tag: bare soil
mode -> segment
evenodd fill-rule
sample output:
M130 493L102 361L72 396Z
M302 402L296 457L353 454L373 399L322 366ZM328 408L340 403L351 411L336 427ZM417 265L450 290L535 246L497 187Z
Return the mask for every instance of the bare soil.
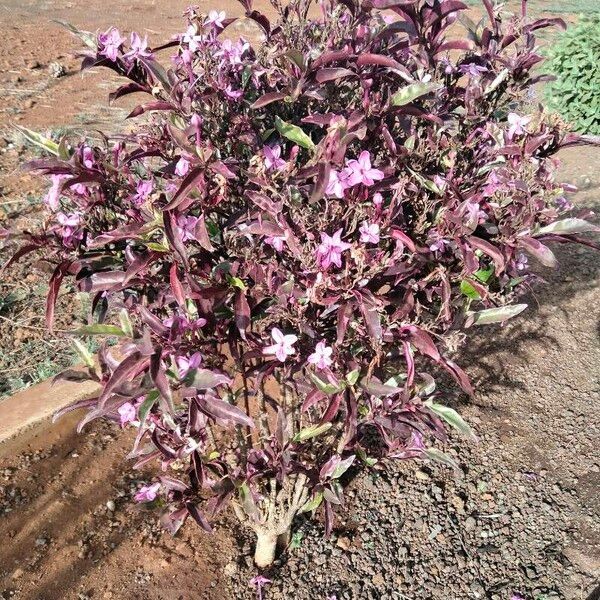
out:
M529 312L505 328L484 328L460 356L481 391L474 401L459 408L474 425L482 441L475 447L456 439L448 447L463 466L459 477L438 466L411 462L392 466L387 472L361 475L350 484L347 509L331 540L323 540L320 523L299 521L293 549L268 575L274 582L266 588L267 599L324 599L335 593L338 599L447 600L479 599L508 600L516 593L529 600L585 600L600 583L600 410L600 327L599 256L585 247L558 250L562 265L558 272L541 272L550 284L531 293ZM64 419L41 437L25 437L0 451L0 597L28 600L77 599L223 600L252 598L251 542L228 514L209 537L190 523L174 538L160 531L156 515L131 503L131 496L148 474L131 472L125 458L131 441L129 435L106 423L96 423L77 436L74 416ZM37 220L41 183L17 171L18 164L32 155L8 126L14 122L39 130L123 128L128 104L108 107L106 97L114 83L103 73L78 74L77 42L50 19L65 19L87 30L104 29L114 22L164 40L178 29L187 0L134 0L125 4L118 1L2 0L0 16L0 228L7 222L32 223ZM65 352L61 336L50 337L43 329L43 284L32 268L41 257L30 258L0 280L0 299L20 289L12 305L0 309L0 397L12 370L35 378L40 361ZM563 153L563 179L579 184L578 206L599 207L600 151L579 148ZM87 307L63 296L58 329L69 329ZM67 75L56 80L47 70L52 62L64 65ZM226 0L218 5L230 14L239 13L236 3Z

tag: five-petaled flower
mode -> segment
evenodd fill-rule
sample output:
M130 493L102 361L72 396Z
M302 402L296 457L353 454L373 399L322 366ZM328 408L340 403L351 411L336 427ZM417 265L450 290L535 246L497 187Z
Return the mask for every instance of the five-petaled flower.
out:
M189 356L180 356L176 358L176 362L179 373L179 377L182 379L192 370L199 368L202 361L202 356L200 352L196 352Z
M321 370L326 368L330 366L333 362L332 355L333 351L332 347L326 345L326 341L322 340L316 345L315 350L307 359L309 363L315 365L317 369Z
M181 41L187 44L190 52L196 52L200 48L200 44L203 40L202 36L198 34L196 27L194 25L190 25L187 30L185 34L182 36Z
M137 420L137 412L136 408L134 404L130 402L126 402L118 408L118 412L120 419L120 423L121 427L125 427L128 423L135 423Z
M345 169L340 172L332 169L330 172L326 193L329 196L333 196L342 199L345 194L345 190L353 186L349 181L350 176L352 175L352 171L349 169Z
M376 223L370 223L366 221L362 223L359 229L361 235L360 240L363 243L371 243L375 244L379 243L380 239L380 226Z
M428 242L429 248L432 252L443 252L448 244L447 240L443 239L436 231L432 231L429 236Z
M153 180L140 180L136 186L136 193L132 199L132 202L138 207L142 205L148 198L152 192L154 184Z
M181 237L182 241L186 241L195 240L196 238L195 231L200 218L192 216L179 215L177 219L177 229Z
M204 22L204 25L212 25L219 28L224 28L224 21L226 17L225 11L210 10L207 17Z
M155 483L150 485L146 485L140 488L138 492L135 494L134 499L137 502L149 502L153 501L157 497L161 484L159 483Z
M267 170L277 170L282 168L286 165L286 161L281 158L281 148L278 144L273 146L266 146L263 148L264 156L264 163Z
M80 214L74 213L57 212L56 215L56 219L61 226L60 230L60 234L63 240L63 243L68 246L72 245L74 241L82 238L82 232L78 230L82 222Z
M110 60L114 62L118 56L119 49L125 40L121 35L118 29L111 27L106 32L99 34L98 39L100 46L99 54L106 56Z
M348 179L350 185L356 185L361 183L367 186L372 186L375 182L384 178L384 173L380 170L372 167L370 155L369 151L366 150L361 152L358 159L348 161L347 167L350 171L350 175Z
M316 256L319 266L326 269L332 264L336 265L338 267L342 267L341 257L341 253L351 247L351 244L342 241L341 239L342 229L340 229L331 236L324 232L321 232L321 242L317 248Z
M249 43L241 40L237 42L234 42L230 39L224 39L221 44L221 48L215 52L214 57L222 57L227 60L233 65L237 65L241 64L243 55L250 47Z
M516 113L508 113L507 119L509 124L508 137L511 141L516 135L522 135L526 133L525 127L532 121L531 117L525 116L521 116Z
M478 78L484 73L488 71L488 70L485 66L477 64L473 62L471 62L460 65L459 69L462 73L470 75L471 77Z
M130 39L130 50L123 56L128 59L147 58L152 58L152 53L148 49L148 41L146 36L142 39L137 32L132 32Z
M288 356L294 355L296 351L293 347L293 345L298 339L297 335L290 334L285 334L279 329L275 327L271 332L271 337L275 343L263 349L263 354L268 355L274 355L281 362L285 362Z
M174 315L167 318L162 321L165 326L171 328L176 324L180 330L188 330L194 332L205 326L207 322L206 319L200 317L193 320L189 320L186 316L178 315Z

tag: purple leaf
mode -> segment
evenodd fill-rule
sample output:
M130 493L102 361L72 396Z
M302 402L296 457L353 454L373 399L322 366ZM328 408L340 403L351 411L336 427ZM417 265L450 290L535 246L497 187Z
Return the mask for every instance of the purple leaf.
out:
M555 268L558 264L557 259L549 248L540 242L540 241L530 237L521 237L519 240L519 245L536 258L545 266Z
M198 403L200 410L214 419L218 419L253 428L255 427L254 422L249 416L236 406L213 396L208 398L199 398Z

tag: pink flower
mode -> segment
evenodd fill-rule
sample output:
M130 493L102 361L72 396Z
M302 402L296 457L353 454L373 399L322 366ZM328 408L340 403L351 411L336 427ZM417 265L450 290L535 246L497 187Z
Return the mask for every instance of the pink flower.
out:
M59 206L59 200L62 181L69 178L67 175L51 175L52 184L50 189L44 198L44 202L52 211L56 211Z
M194 112L190 120L191 125L194 129L196 141L196 145L200 145L201 141L202 127L203 120L201 116Z
M443 239L440 238L435 241L431 244L430 244L429 248L432 252L436 252L437 251L441 252L445 249L446 243Z
M68 227L75 228L79 226L81 222L80 216L76 213L66 213L60 212L56 214L57 221L64 227Z
M296 351L292 346L298 339L296 335L291 334L285 335L277 328L273 328L271 334L272 338L275 343L263 349L263 354L268 355L275 355L280 362L285 362L287 357L293 355Z
M379 210L380 210L383 204L383 196L378 192L376 193L375 193L372 200L375 207Z
M481 65L477 65L476 63L471 62L469 63L460 65L459 69L463 74L468 74L472 77L476 78L480 78L482 74L488 71L486 67Z
M563 196L556 198L556 206L557 206L559 210L563 211L570 210L573 208L573 204L566 198Z
M491 196L498 190L502 189L503 185L499 179L495 171L491 171L488 176L486 183L482 191L485 196Z
M317 249L316 257L319 264L322 268L326 269L332 264L336 265L338 268L342 266L341 259L341 253L351 247L351 244L341 241L341 237L342 229L340 229L331 236L323 232L321 234L321 242Z
M216 58L220 56L229 61L231 65L241 64L243 55L250 47L249 43L241 40L237 42L234 42L230 39L226 39L221 42L221 48L215 52Z
M127 424L136 422L137 418L137 411L135 405L129 402L126 402L118 408L118 413L120 417L120 423L121 427L125 427Z
M179 176L184 177L189 172L190 168L190 162L183 156L179 158L179 159L175 167L175 174Z
M272 169L277 170L282 168L286 166L286 161L280 158L281 154L281 148L278 144L273 146L264 146L263 151L265 156L264 163L268 171Z
M227 97L236 100L243 96L243 90L237 90L233 89L231 85L228 85L224 90Z
M487 218L485 211L482 211L479 203L469 200L464 203L463 210L463 224L467 227L473 230L476 228L480 220L485 221Z
M522 271L528 268L528 258L525 254L521 253L519 253L516 258L515 263L517 270Z
M189 49L186 48L182 50L181 55L181 59L182 63L189 66L192 65L193 59L192 53L191 53ZM177 57L175 57L175 61L177 61Z
M509 124L508 137L511 141L516 135L522 135L526 133L525 127L532 121L531 117L522 117L515 113L509 113L507 119Z
M176 324L183 330L188 330L194 332L198 330L203 327L207 323L206 319L202 318L198 318L194 320L190 321L187 317L178 315L174 315L167 318L162 321L165 326L171 328Z
M111 27L111 28L97 37L101 48L98 53L105 56L112 61L116 61L118 55L119 49L125 40L121 35L118 29Z
M82 161L85 167L89 169L93 168L95 164L95 160L94 155L92 148L85 146L82 151Z
M179 376L182 380L186 376L189 371L199 368L202 361L202 356L200 352L196 352L188 357L181 356L176 358L176 362L179 372Z
M333 348L326 345L325 339L316 344L315 351L307 358L308 362L314 365L321 370L326 368L330 366L333 362L331 356L333 352Z
M128 59L147 58L152 58L152 53L147 49L148 45L147 36L142 39L138 33L132 31L130 39L130 50L123 56Z
M273 247L276 251L281 252L283 251L286 240L286 236L270 236L265 238L264 242L269 245Z
M195 230L199 219L193 216L189 216L179 215L177 219L177 227L183 242L197 239L195 238Z
M193 53L199 50L200 44L203 40L202 36L197 35L197 31L194 25L190 25L185 33L182 37L181 41L188 44L189 51Z
M74 242L82 238L82 231L77 231L81 224L81 216L76 213L70 213L58 212L56 215L56 219L61 226L59 230L63 243L68 246L73 246Z
M210 10L207 17L204 22L204 25L214 25L214 26L222 29L224 26L223 22L226 17L225 11Z
M360 241L363 243L371 243L375 244L379 243L380 239L380 226L376 223L369 223L366 221L361 225L359 230L361 234Z
M351 160L347 162L347 167L351 172L349 179L350 185L356 185L361 183L367 186L372 186L375 182L384 178L384 173L378 169L372 168L369 151L363 151L357 160Z
M328 185L326 189L326 194L341 199L345 196L345 190L353 186L349 182L349 178L352 173L349 169L345 169L341 172L330 170Z
M87 194L87 189L86 185L82 184L76 184L70 187L75 194L83 196Z
M134 499L137 502L151 502L156 498L161 485L160 483L156 483L151 485L141 487L137 493L135 494Z
M148 198L152 192L154 184L152 180L140 180L137 184L136 189L136 193L132 200L136 206L141 206Z
M256 587L257 593L257 600L262 600L262 588L267 584L271 583L272 581L261 575L254 576L249 582L250 585Z

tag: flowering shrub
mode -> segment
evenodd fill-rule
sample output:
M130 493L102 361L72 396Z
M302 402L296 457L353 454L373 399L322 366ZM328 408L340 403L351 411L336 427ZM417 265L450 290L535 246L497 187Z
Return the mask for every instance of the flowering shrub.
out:
M435 459L454 464L435 444L444 441L448 424L474 437L464 419L440 401L433 374L445 370L467 394L473 392L466 374L450 357L470 326L504 321L526 308L514 300L531 279L528 256L552 267L556 261L547 241L572 242L594 227L579 217L563 218L566 187L554 182L555 154L562 146L584 142L542 111L520 114L520 103L535 80L529 72L541 60L535 50L535 30L561 21L511 19L504 27L490 0L483 0L490 24L469 27L469 39L450 36L464 5L456 0L385 0L321 2L321 18L308 17L309 3L299 0L278 8L275 23L244 2L245 16L262 32L260 44L221 36L236 20L214 11L205 17L190 7L186 32L161 48L152 48L134 32L129 41L115 28L96 36L78 31L88 46L83 67L104 66L129 79L110 98L141 92L151 97L129 115L152 114L130 134L69 146L33 138L56 156L28 165L51 178L44 229L23 234L24 245L14 258L41 247L53 266L46 319L51 327L56 296L65 277L93 295L93 315L77 334L114 336L119 345L100 347L97 365L84 353L90 376L103 384L99 396L71 407L90 409L79 426L102 416L138 430L131 456L135 468L159 462L163 472L134 497L163 507L162 523L174 533L189 516L208 531L210 518L228 505L258 534L256 561L262 567L272 562L278 539L286 538L295 515L323 506L327 532L331 531L334 509L344 503L341 479L346 471L390 458ZM172 54L168 70L157 59L169 47Z
M579 23L563 33L549 51L549 58L545 70L555 78L546 88L546 96L549 106L574 125L577 130L591 134L600 134L600 15L583 18Z

